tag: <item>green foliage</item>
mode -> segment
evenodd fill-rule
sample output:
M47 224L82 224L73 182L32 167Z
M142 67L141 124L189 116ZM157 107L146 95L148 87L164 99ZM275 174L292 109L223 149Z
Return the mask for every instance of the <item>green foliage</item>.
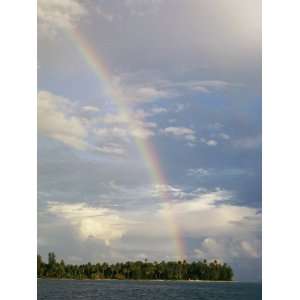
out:
M81 279L114 279L123 280L127 279L144 280L203 280L226 281L231 281L234 275L231 267L225 263L223 264L216 261L208 263L206 260L188 263L186 260L176 262L172 261L166 262L165 261L159 262L138 261L112 264L103 263L91 264L90 262L86 264L78 265L65 264L63 260L58 263L55 255L52 251L48 256L48 263L44 263L40 255L37 256L37 275L41 278L58 278Z

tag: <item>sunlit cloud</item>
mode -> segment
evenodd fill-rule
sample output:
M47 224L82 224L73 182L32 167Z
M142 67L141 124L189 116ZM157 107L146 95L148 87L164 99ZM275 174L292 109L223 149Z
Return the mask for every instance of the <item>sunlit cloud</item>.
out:
M120 238L124 235L127 230L128 221L119 216L118 212L105 208L97 208L89 206L84 203L70 204L66 204L58 202L48 202L48 208L49 212L57 216L61 217L65 219L78 230L79 236L83 239L90 239L88 238L98 239L104 241L107 246L109 246L111 241Z
M188 141L195 142L196 140L195 132L193 129L184 127L177 127L171 126L173 127L167 127L163 129L161 129L161 133L166 134L164 135L169 135L184 139Z
M51 37L55 36L59 30L63 29L69 29L74 27L78 21L84 17L88 14L88 12L82 1L72 0L54 0L50 1L44 0L38 0L38 5L37 12L39 25L38 28L41 34Z
M44 91L40 91L38 94L38 129L41 133L46 135L52 138L60 141L72 147L83 150L87 148L86 138L88 133L86 128L82 120L78 117L72 113L73 108L71 103L68 99L54 95L54 94Z

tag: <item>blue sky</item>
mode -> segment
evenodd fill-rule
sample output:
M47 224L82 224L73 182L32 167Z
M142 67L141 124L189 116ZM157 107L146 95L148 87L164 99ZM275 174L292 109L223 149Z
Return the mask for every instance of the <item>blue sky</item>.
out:
M52 250L69 262L76 263L91 261L118 261L142 259L146 257L150 260L177 260L173 239L166 223L166 207L159 197L160 190L168 190L173 204L173 213L187 248L187 255L190 260L206 258L223 260L233 265L238 280L259 280L261 275L261 70L260 1L193 1L169 1L165 0L147 1L78 1L72 0L50 1L39 0L38 7L38 251L45 257ZM110 82L102 82L87 64L76 45L70 41L68 33L77 28L111 72ZM164 187L153 182L144 159L136 146L135 140L149 140L155 147L168 182ZM105 92L108 86L125 100L130 116L129 121Z

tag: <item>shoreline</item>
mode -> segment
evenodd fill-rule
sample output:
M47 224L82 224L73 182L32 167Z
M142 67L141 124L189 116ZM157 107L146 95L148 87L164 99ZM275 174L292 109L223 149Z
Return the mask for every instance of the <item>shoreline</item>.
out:
M240 283L240 281L230 280L232 281L212 280L186 280L166 279L84 279L64 278L49 278L46 277L42 278L37 278L37 280L48 280L67 281L117 281L122 282L126 281L133 282L140 282L144 281L151 282L194 282L213 283Z

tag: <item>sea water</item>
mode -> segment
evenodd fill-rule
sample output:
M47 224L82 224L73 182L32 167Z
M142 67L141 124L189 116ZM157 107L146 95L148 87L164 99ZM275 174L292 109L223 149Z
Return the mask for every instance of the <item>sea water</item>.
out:
M119 299L126 300L136 299L141 300L194 300L261 300L261 283L223 282L195 282L173 281L123 281L109 280L97 281L85 280L81 281L75 280L54 280L38 279L38 300L69 300L84 299L115 300Z

